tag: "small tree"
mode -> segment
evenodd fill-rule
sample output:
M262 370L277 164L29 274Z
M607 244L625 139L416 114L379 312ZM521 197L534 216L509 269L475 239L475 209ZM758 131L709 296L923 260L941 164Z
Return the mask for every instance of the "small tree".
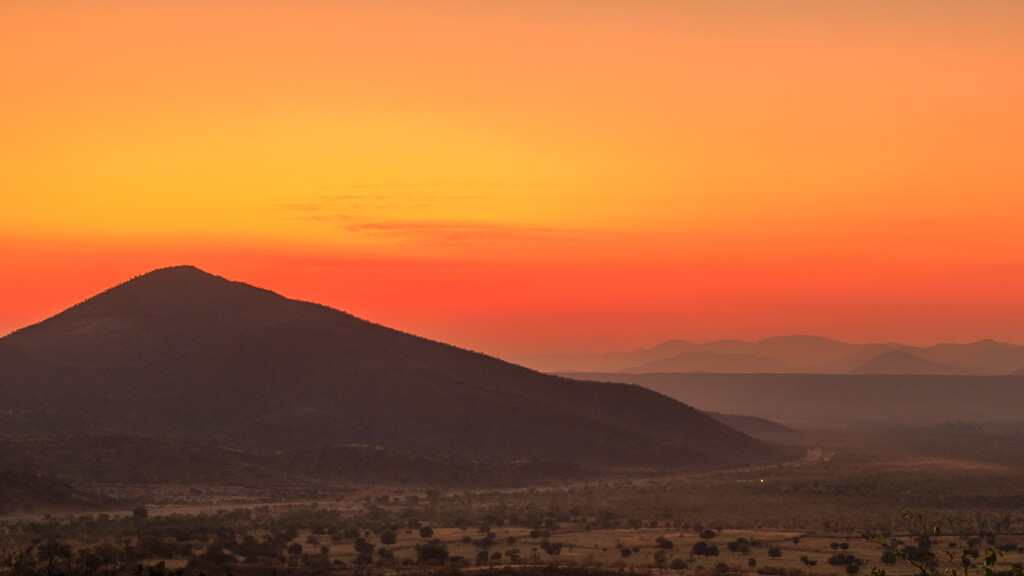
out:
M719 556L719 551L716 545L710 544L704 540L702 540L695 543L691 548L691 555L698 556L703 556L707 558L711 556Z
M353 546L356 552L360 555L372 555L376 548L375 544L368 542L365 538L361 537L354 540Z
M423 563L432 563L430 562L442 563L449 558L449 552L446 545L436 539L433 539L428 542L416 545L415 550L419 561Z

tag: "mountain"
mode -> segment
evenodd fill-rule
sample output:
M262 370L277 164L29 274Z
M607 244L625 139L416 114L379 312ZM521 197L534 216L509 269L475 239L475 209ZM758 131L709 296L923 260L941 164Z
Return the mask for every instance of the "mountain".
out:
M1010 375L1019 376L1024 376L1024 367L1022 367L1014 372Z
M698 371L725 372L750 372L759 371L772 372L783 371L793 373L814 372L814 367L836 361L855 353L867 345L845 343L816 336L797 335L769 338L754 342L726 339L703 343L695 343L682 340L669 340L650 349L641 349L631 352L614 352L605 354L559 355L533 355L518 359L523 365L550 372L638 372L642 369L652 372L665 371L693 372ZM708 364L702 367L694 367L684 360L677 361L678 367L672 367L671 359L687 354L701 353ZM726 362L714 362L708 354L733 357L739 367L752 362L761 366L739 370ZM739 356L756 357L763 360L743 359Z
M651 349L639 349L632 352L617 352L590 354L563 354L531 355L515 359L517 363L540 371L554 373L565 371L615 372L634 366L669 358L677 354L693 350L699 345L681 340L669 340Z
M1006 375L1024 365L1024 346L985 340L964 344L940 344L928 347L916 347L894 343L852 344L815 336L797 335L768 338L753 342L727 339L703 343L669 340L650 349L602 354L568 355L534 355L519 359L521 363L534 369L557 373L674 372L835 374L851 373L878 357L893 351L900 351L934 364L915 363L914 370L935 370L934 374L989 375ZM732 356L732 363L709 355ZM879 362L883 364L894 360L883 358Z
M926 348L916 349L914 353L924 359L944 363L954 363L974 372L981 374L1001 375L1010 373L1018 367L1024 366L1024 347L995 341L990 339L967 344L940 344Z
M1020 406L1024 404L1024 390L1020 376L958 375L877 375L658 373L638 374L616 373L577 373L572 377L605 381L609 380L639 384L675 398L682 399L703 411L754 416L802 429L820 429L851 425L860 427L866 424L939 424L951 422L988 422L1013 423L1016 427L1021 421Z
M847 374L879 356L894 350L904 349L899 344L871 344L863 347L848 355L825 363L815 368L817 372L823 374Z
M850 371L849 374L877 374L908 375L949 375L971 373L966 369L959 366L926 360L903 350L891 350L875 357L864 364Z
M847 343L812 335L796 335L767 338L757 341L753 347L758 354L777 359L796 366L813 367L840 360L858 352L869 345Z
M682 403L639 386L575 381L540 373L492 358L383 327L323 306L288 299L269 291L214 276L190 266L153 271L106 291L51 318L0 338L0 403L7 414L0 429L6 435L57 434L176 436L262 453L345 445L371 445L422 453L492 461L541 460L596 466L671 466L705 468L783 459L789 455L730 428Z
M790 373L794 371L794 367L778 359L746 354L720 354L704 351L685 352L669 358L660 360L623 370L620 372L635 373L662 372L717 372L740 373Z

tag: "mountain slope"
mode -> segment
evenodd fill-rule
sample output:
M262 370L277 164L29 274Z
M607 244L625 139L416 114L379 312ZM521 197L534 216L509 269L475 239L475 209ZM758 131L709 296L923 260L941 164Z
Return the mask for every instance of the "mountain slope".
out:
M768 442L791 442L799 440L800 432L794 429L764 418L754 416L726 414L715 412L704 412L713 418L729 426L753 437Z
M0 373L0 399L11 416L12 434L23 433L16 423L34 421L33 415L45 413L57 432L186 436L249 450L287 450L340 444L368 444L487 460L539 459L612 466L729 466L779 458L784 454L709 418L682 403L636 386L579 382L538 373L496 359L385 328L323 306L290 300L268 291L216 277L188 266L154 271L98 295L50 319L0 339L0 347L19 369Z
M38 508L59 507L65 509L70 506L93 506L112 503L111 499L81 491L63 481L33 472L18 471L0 467L0 515L20 511L29 511Z

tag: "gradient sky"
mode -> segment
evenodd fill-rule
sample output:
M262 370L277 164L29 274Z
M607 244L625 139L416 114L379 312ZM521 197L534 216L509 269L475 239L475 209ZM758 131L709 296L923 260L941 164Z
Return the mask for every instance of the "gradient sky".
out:
M0 334L37 321L114 284L157 267L187 263L293 297L318 301L390 326L506 357L539 352L630 349L672 338L702 340L812 333L851 341L961 342L990 338L1024 344L1024 3L1017 0L707 1L664 0L284 1L5 0L0 15Z

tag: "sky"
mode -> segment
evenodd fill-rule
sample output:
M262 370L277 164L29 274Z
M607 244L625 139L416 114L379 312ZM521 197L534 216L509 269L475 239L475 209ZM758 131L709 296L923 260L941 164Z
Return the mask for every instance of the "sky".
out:
M674 338L698 341L811 333L849 341L966 342L988 338L1024 344L1024 5L1017 0L697 1L678 0L134 1L4 0L0 16L0 334L34 323L113 285L155 268L181 264L335 307L395 328L508 358L523 354L636 349Z

